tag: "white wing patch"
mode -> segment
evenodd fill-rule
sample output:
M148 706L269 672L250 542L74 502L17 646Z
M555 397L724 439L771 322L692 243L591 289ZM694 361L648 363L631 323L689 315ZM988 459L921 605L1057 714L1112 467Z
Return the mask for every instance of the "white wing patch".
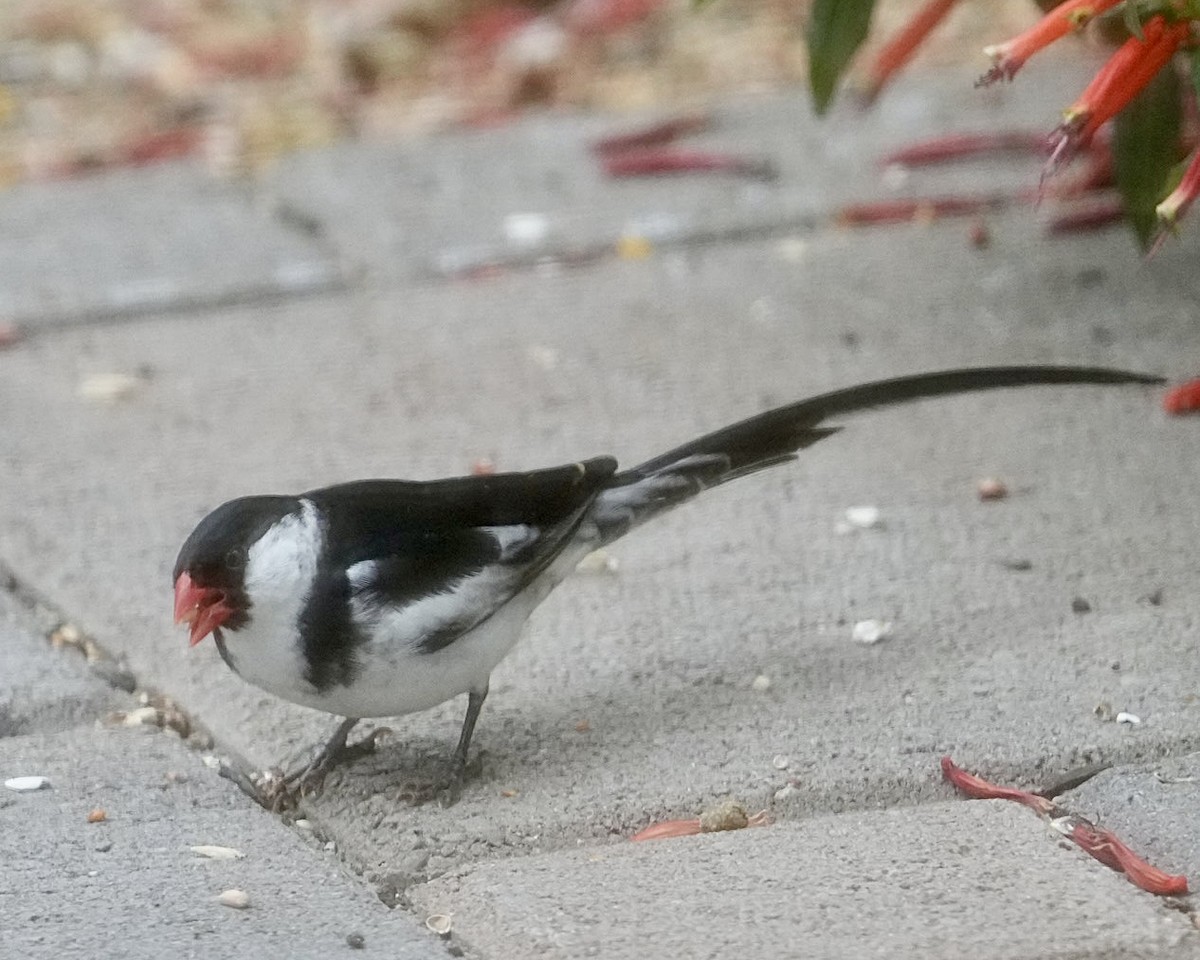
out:
M541 537L540 529L531 525L516 524L478 528L494 538L499 550L499 559L477 572L450 583L442 590L403 604L397 604L382 598L389 591L377 589L380 564L373 560L361 561L346 569L351 590L351 612L354 620L369 627L370 645L386 648L392 645L414 648L447 629L468 630L502 606L518 588L524 572L524 565L506 565Z

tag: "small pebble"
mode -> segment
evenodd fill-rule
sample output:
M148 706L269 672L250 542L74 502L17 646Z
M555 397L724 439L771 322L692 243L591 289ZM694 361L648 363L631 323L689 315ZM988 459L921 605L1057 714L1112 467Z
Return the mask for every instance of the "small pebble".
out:
M98 823L106 821L107 817L106 810L99 808L97 808L90 811L85 819L89 823Z
M42 776L23 776L6 779L4 785L7 789L19 792L26 792L39 790L49 788L50 784L49 778Z
M360 933L351 933L346 936L346 942L349 947L353 949L360 950L365 948L365 937Z
M771 680L769 676L760 674L753 679L751 686L752 690L759 693L768 691L771 686Z
M789 757L785 755L780 754L774 756L772 760L772 766L778 770L785 770L789 765Z
M250 905L250 899L247 893L238 889L228 889L219 894L218 901L221 905L234 909L242 910L247 909Z
M311 832L313 829L311 822L306 819L302 818L294 821L294 826L299 830L307 832Z
M777 802L786 800L798 791L793 784L789 783L774 792L774 800Z
M837 533L844 534L857 530L873 529L881 526L881 512L877 507L868 505L847 508L844 512L843 518L834 526Z
M1142 722L1140 717L1134 714L1126 712L1120 712L1116 714L1115 722L1119 724L1130 725L1138 725Z
M197 845L189 847L191 852L201 857L216 860L235 860L244 858L245 854L235 848L213 845Z
M96 852L105 853L110 852L114 844L110 841L98 845L94 848Z
M994 501L1004 499L1008 496L1008 489L1004 482L995 478L985 478L978 481L977 490L979 499L983 501Z
M1084 614L1092 611L1092 607L1089 601L1082 597L1074 597L1071 603L1071 608L1074 613L1079 614Z
M883 621L876 619L857 621L852 629L852 639L857 642L869 645L875 644L890 637L893 624L889 621Z
M427 917L425 923L429 930L440 937L446 939L450 937L452 930L452 917L448 915L434 914Z

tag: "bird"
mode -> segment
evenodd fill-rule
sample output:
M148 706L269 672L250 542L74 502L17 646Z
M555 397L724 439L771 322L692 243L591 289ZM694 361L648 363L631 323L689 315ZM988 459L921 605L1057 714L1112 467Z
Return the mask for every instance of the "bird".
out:
M280 778L281 789L317 790L330 769L374 748L374 736L349 746L349 733L361 719L404 715L428 709L464 693L469 697L458 741L444 774L413 794L414 798L456 801L466 779L470 745L494 669L513 648L533 611L585 556L704 491L796 459L799 452L843 429L825 422L831 417L950 394L1033 385L1162 383L1158 376L1112 369L1076 366L1003 366L956 369L898 377L839 389L757 414L622 470L610 455L537 470L422 481L371 479L340 483L295 495L247 495L222 504L202 519L182 545L173 570L175 622L187 624L191 647L211 635L224 662L243 679L285 700L344 718L312 760Z

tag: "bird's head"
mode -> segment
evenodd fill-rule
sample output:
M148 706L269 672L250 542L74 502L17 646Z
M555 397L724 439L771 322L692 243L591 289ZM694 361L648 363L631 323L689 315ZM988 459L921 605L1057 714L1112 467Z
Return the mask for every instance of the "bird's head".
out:
M235 630L249 622L252 603L247 587L247 567L253 563L256 546L265 534L297 507L294 497L256 496L237 499L223 504L203 519L183 544L174 567L174 622L189 624L191 646L220 628Z

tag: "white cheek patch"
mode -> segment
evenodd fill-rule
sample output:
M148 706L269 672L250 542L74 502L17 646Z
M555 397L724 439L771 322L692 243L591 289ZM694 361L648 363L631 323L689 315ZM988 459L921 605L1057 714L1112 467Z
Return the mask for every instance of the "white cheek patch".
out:
M305 600L316 575L322 539L316 508L309 501L301 500L300 514L289 514L278 521L250 547L244 577L246 590L256 601L270 597L277 600Z

